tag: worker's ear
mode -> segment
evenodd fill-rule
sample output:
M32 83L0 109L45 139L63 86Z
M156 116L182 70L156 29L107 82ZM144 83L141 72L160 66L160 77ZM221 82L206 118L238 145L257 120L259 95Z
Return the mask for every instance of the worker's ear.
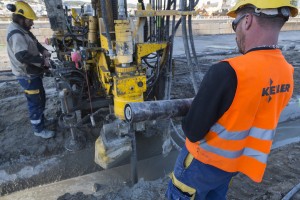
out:
M255 17L251 14L247 14L244 21L245 29L248 30L251 28L254 18Z

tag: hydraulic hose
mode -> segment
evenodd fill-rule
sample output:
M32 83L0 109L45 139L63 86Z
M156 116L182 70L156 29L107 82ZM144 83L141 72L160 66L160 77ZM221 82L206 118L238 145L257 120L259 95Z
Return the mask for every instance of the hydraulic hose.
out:
M144 20L145 18L144 33L144 42L146 42L148 37L148 20L147 17L143 18ZM143 1L144 0L138 0L138 1L140 4L141 2L142 10L145 10L145 5Z
M180 17L176 24L175 28L175 32L176 32L178 28L182 21L182 17L181 19ZM197 5L199 1L200 0L197 0L194 5Z
M188 26L190 42L191 47L194 61L193 67L195 71L195 67L199 68L199 65L196 52L195 47L193 34L192 29L193 31L192 26L192 17L190 14L188 17ZM194 9L194 2L195 4L194 0L190 0L190 5L189 3L190 11L193 11Z
M172 137L170 138L172 143L176 149L176 150L181 151L181 147L176 143Z
M172 23L172 30L171 28L172 33L169 39L170 43L170 48L168 62L167 74L165 82L165 95L164 99L167 100L171 99L170 98L171 91L172 85L171 77L172 65L173 50L174 46L174 39L176 31L175 26L175 16L173 16ZM176 7L176 1L173 1L173 8L175 11ZM171 7L171 1L169 0L168 3L169 5L167 6L169 10ZM169 26L169 22L167 22L167 26Z
M108 41L109 55L109 56L113 56L112 40L111 39L110 34L108 21L107 17L106 2L105 0L101 0L100 2L101 4L101 8L102 16L105 28L106 36Z
M283 200L290 200L300 189L300 183L298 184L289 192L281 199Z
M176 24L175 28L176 32L178 28L182 21L182 17L181 19L180 17Z
M173 44L175 34L181 22L182 24L182 32L184 37L183 38L185 51L187 58L188 66L191 66L191 59L188 42L187 38L186 23L186 16L182 16L177 22L175 26L175 20L173 17L171 44ZM189 30L190 42L192 50L194 60L195 64L192 67L191 73L191 77L195 94L197 93L198 88L196 84L194 73L194 68L196 64L198 66L197 54L196 53L193 36L192 29L192 23L191 16L189 16L188 20ZM170 118L170 123L172 127L180 141L185 142L185 138L180 134L174 124L173 120L171 119ZM199 0L195 0L197 1L195 3L194 0L190 0L189 6L191 11L192 10L194 9L194 5L198 4ZM174 147L178 150L182 149L181 148L175 141L171 135L171 140ZM181 0L181 10L186 9L186 2L185 0ZM171 89L171 82L169 86L169 87L167 91L168 93ZM170 93L169 93L167 98L170 99ZM170 54L171 56L170 58L171 60L172 54L172 50ZM169 60L169 63L173 61ZM175 6L174 10L176 8L176 4ZM172 49L173 51L173 45L172 47L171 45Z
M172 126L175 132L178 137L178 139L179 137L181 141L184 142L185 142L185 138L178 132L174 124L173 120L170 120Z
M111 0L113 15L113 19L116 20L118 19L118 0Z
M189 46L188 42L188 38L186 25L186 16L182 16L182 27L183 41L184 45L185 53L187 57L188 65L191 69L190 71L190 75L193 87L195 94L197 93L198 89L197 84L195 79L195 75L193 71L194 71L191 62L191 58ZM181 0L181 10L184 11L186 7L186 0Z

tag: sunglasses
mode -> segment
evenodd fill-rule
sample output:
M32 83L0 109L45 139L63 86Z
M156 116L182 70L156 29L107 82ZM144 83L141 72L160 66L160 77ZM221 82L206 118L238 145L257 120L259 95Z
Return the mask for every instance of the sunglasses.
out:
M245 14L241 16L240 17L235 19L235 20L232 21L232 28L234 32L236 32L237 26L240 21L247 15L249 14Z

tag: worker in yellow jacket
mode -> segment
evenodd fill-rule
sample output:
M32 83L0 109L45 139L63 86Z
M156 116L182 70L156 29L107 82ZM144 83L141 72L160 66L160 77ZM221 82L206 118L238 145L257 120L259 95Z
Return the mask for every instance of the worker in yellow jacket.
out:
M168 188L166 195L168 199L174 199L221 200L225 199L229 183L233 176L240 172L256 182L261 182L266 168L268 155L270 151L276 128L281 112L288 103L293 93L293 67L287 62L278 46L278 38L281 28L288 19L298 14L297 1L283 0L237 0L236 5L228 12L228 16L235 18L232 23L232 27L236 34L236 42L239 50L243 55L222 61L212 66L205 76L198 92L187 115L183 120L182 127L186 137L186 142L177 159Z

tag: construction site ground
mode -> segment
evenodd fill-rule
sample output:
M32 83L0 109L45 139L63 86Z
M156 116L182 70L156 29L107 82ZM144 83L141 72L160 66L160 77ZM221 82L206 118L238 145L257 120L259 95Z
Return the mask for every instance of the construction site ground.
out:
M137 135L138 170L139 182L133 186L130 181L130 167L129 160L126 160L118 167L107 170L103 170L94 163L94 142L99 133L105 117L109 113L107 108L96 116L96 127L91 128L88 122L77 129L78 133L86 136L86 144L83 150L75 152L68 151L64 147L70 136L70 131L58 126L56 123L49 127L56 132L55 138L46 140L34 136L30 126L25 98L20 87L9 72L0 73L0 191L0 199L6 200L29 199L47 200L54 199L148 199L163 199L168 181L168 175L172 169L178 152L175 148L166 156L161 155L163 130L156 127L164 127L160 122L153 122L154 128L151 135ZM279 44L288 61L295 66L295 85L293 97L287 108L282 115L272 150L268 162L268 166L262 183L258 184L253 182L248 178L240 174L234 178L229 190L227 198L231 200L242 200L246 199L261 200L279 200L300 182L300 106L299 102L300 94L300 40L298 31L281 33ZM211 65L225 58L232 57L237 55L234 35L217 35L215 36L195 36L195 41L198 58L200 64L196 71L197 76L201 77L201 73L205 73ZM181 38L176 38L174 57L175 61L174 77L172 84L172 99L189 98L194 96L193 88L191 84L189 71ZM58 95L52 78L45 77L44 82L47 95L47 109L45 113L48 118L58 119L60 115ZM6 70L9 64L4 46L0 46L0 69ZM300 199L300 194L296 194L293 199Z

